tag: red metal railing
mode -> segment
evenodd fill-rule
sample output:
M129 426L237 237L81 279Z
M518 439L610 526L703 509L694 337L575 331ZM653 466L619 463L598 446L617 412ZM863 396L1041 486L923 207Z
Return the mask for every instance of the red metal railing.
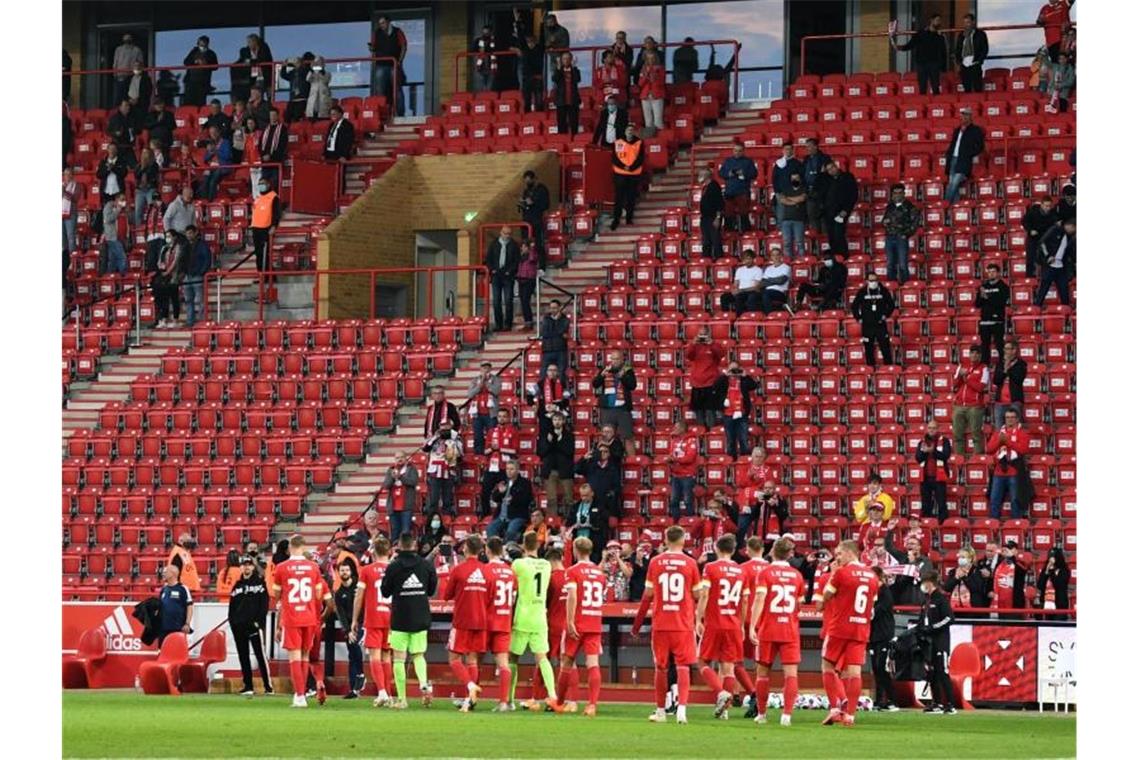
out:
M807 35L801 38L800 49L800 68L799 75L803 76L807 73L806 66L806 50L808 42L842 39L857 39L890 37L890 32L873 32L871 33L857 33L814 35ZM1012 25L1003 25L979 27L982 31L990 32L1035 29L1044 29L1048 26L1058 26L1065 28L1062 24L1045 25L1029 24L1014 24ZM955 27L938 30L943 34L952 34L965 31L965 28ZM895 35L915 35L919 30L898 30ZM1075 22L1070 25L1075 28Z

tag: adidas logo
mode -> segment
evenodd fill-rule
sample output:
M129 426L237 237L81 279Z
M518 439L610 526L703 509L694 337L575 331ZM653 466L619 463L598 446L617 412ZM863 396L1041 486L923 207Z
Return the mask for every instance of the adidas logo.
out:
M403 583L402 588L405 591L423 590L423 585L416 575L409 575Z
M109 651L138 651L142 649L142 642L134 633L130 620L127 615L124 607L120 605L103 621L103 628L106 632L106 646Z
M486 582L481 570L477 569L468 577L468 583L484 583Z

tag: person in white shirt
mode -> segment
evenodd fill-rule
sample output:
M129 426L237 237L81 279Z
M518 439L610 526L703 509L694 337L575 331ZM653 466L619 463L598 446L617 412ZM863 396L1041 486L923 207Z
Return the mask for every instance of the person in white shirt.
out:
M788 291L791 280L791 267L783 261L782 250L778 247L773 247L769 254L769 264L763 268L760 284L763 288L760 295L760 307L762 312L766 314L781 308L786 308L790 313L792 309L788 303Z
M722 298L722 306L725 310L734 309L738 316L745 313L758 311L760 302L760 284L763 274L763 268L755 265L755 252L751 249L745 249L741 254L742 264L735 271L731 294L725 294Z

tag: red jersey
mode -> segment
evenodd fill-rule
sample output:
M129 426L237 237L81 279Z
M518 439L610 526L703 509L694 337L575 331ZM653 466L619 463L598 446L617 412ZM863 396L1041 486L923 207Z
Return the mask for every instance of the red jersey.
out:
M1062 39L1064 27L1071 23L1070 8L1070 0L1061 0L1054 3L1047 3L1041 7L1037 21L1038 25L1045 25L1044 33L1046 45L1051 46L1059 43Z
M328 596L318 565L308 559L291 557L274 568L274 583L280 589L282 626L288 628L315 626L320 625L319 602Z
M365 566L361 569L360 578L361 585L364 589L364 628L377 629L390 629L391 611L391 598L382 595L380 590L384 574L388 566L388 562L381 562L377 561Z
M758 636L761 641L776 642L799 641L799 609L805 586L802 574L785 561L777 561L768 566L759 577L757 584L757 593L765 593L764 606L758 626Z
M700 571L695 560L679 551L667 551L652 558L647 569L645 589L655 589L652 604L652 630L657 631L682 631L691 632L695 630L695 593L702 584Z
M452 615L452 627L456 629L481 631L487 629L487 622L491 583L487 567L475 557L469 557L450 571L444 598L454 603Z
M514 604L517 594L517 579L511 566L500 560L492 560L483 567L489 579L488 594L487 623L486 630L494 632L511 632Z
M698 441L697 437L691 433L687 432L681 435L673 437L670 443L670 456L673 460L670 464L670 475L674 477L692 477L696 476L699 456Z
M836 638L864 642L869 640L870 628L873 606L879 586L879 581L872 570L857 562L851 562L833 572L826 587L835 594L825 605L835 609L826 634Z
M708 588L709 599L707 603L704 620L706 631L730 631L742 629L741 611L746 579L743 567L731 559L719 559L704 566L703 581Z
M574 588L576 599L574 622L575 628L579 634L602 632L602 610L605 597L606 583L605 573L597 566L588 561L575 563L566 573L564 589L567 593Z
M549 629L553 631L562 631L566 626L566 607L567 591L565 587L567 580L567 569L559 568L551 571L547 598L548 602L547 619Z
M742 612L744 621L750 621L751 617L751 607L755 597L755 590L760 576L764 570L770 563L766 560L762 558L751 558L742 564L741 567L744 572L744 593L747 597L746 605Z

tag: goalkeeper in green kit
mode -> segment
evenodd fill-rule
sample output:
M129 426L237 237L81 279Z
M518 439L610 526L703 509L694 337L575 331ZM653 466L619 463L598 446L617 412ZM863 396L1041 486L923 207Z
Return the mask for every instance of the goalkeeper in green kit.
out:
M555 695L556 687L553 669L547 656L549 648L547 617L547 597L552 569L548 561L537 556L538 544L538 534L529 530L523 537L524 556L514 561L512 567L518 582L518 589L510 645L510 660L511 678L510 701L514 702L517 682L519 658L529 649L534 655L549 697L544 701L555 713L560 711ZM528 709L536 711L541 709L541 704L532 699L523 705Z

